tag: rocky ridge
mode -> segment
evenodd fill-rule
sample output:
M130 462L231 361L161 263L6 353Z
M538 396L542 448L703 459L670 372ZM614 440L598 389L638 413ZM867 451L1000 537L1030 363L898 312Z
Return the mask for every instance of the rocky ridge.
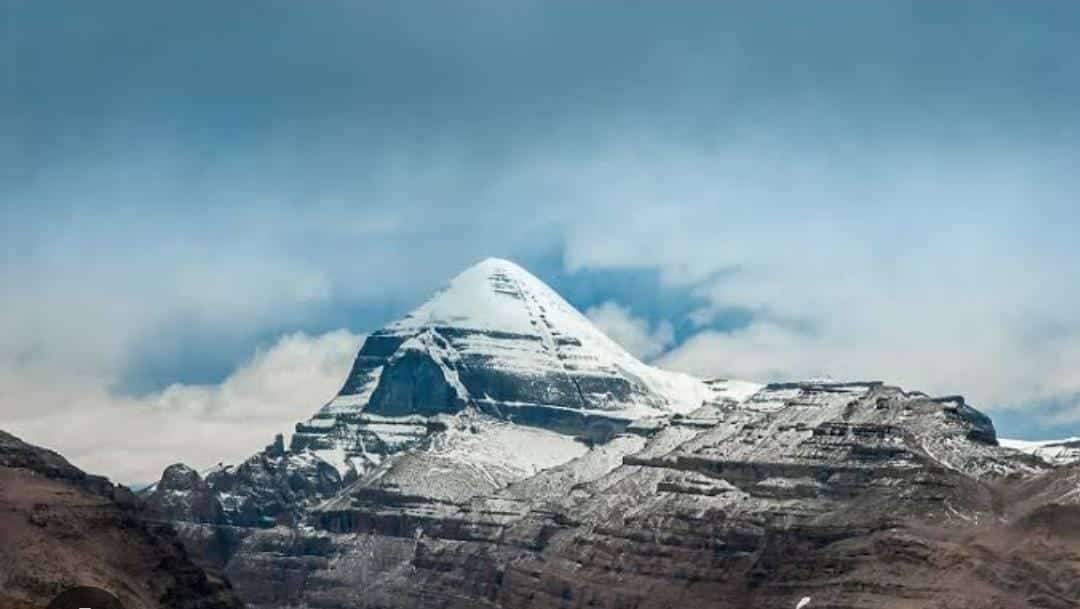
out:
M213 577L193 563L170 527L147 522L137 505L136 496L123 486L115 486L106 479L83 472L54 452L30 445L0 430L0 546L5 560L0 561L0 607L41 608L70 586L92 586L105 589L117 596L128 607L182 607L186 609L233 609L243 606L227 583Z

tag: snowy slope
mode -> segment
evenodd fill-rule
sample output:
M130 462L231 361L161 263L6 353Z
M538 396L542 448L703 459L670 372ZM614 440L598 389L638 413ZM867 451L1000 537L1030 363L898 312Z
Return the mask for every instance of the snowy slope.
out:
M1068 439L1040 441L1029 441L1009 439L999 439L1000 445L1033 455L1040 458L1049 463L1057 465L1065 465L1080 462L1080 437L1073 437Z
M422 496L441 501L462 501L478 494L491 493L515 481L530 477L541 471L573 460L588 452L588 447L568 436L543 429L512 424L482 415L475 416L466 414L449 421L446 431L432 435L422 449L407 451L385 460L383 465L371 471L356 484L359 488L378 489L408 496Z

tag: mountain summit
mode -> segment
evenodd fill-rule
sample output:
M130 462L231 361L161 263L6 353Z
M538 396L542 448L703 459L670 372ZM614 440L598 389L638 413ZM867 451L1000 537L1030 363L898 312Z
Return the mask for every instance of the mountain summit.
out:
M455 414L469 407L498 418L580 435L607 435L635 418L693 411L710 395L704 382L683 374L664 371L643 364L606 336L556 292L520 266L506 260L489 258L465 270L430 300L367 338L339 395L311 421L314 428L361 413L384 416ZM301 430L297 442L305 443L307 430Z
M708 402L744 399L761 387L752 383L703 380L645 365L600 331L589 320L541 280L508 259L488 258L461 272L427 302L367 336L338 395L307 420L297 424L287 449L282 438L239 466L221 468L192 483L189 495L177 494L173 479L189 480L191 471L177 466L170 468L169 485L160 485L158 508L172 517L258 526L297 519L309 503L328 498L345 485L361 479L369 487L409 488L421 494L456 498L496 489L584 454L591 445L606 443L637 421L687 414ZM435 471L442 471L437 482L427 479Z
M499 486L580 455L588 444L607 442L634 420L688 413L709 400L745 397L760 387L749 383L707 383L684 374L660 370L640 362L602 332L545 283L515 263L491 257L461 272L430 300L367 337L339 394L306 422L298 424L289 448L292 454L308 453L336 466L343 477L361 477L383 463L386 457L429 443L436 431L443 446L473 446L460 456L472 465L483 461L477 481L468 476L452 486L442 480L441 487L468 490ZM453 430L466 425L473 433L457 437ZM399 465L390 471L394 478L404 476ZM478 467L465 467L450 476L460 476Z

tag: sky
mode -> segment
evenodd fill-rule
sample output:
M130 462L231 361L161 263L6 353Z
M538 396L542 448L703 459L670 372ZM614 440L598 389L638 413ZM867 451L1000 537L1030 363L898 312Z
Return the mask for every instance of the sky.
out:
M1080 434L1080 149L1080 7L1068 2L937 1L709 2L262 2L258 3L0 0L0 419L0 427L62 452L78 465L130 483L151 480L175 460L202 467L241 459L313 412L337 390L364 335L423 301L454 274L487 255L515 259L551 285L631 351L657 365L701 374L765 381L820 376L879 379L936 394L960 394L993 417L1001 436L1034 439Z

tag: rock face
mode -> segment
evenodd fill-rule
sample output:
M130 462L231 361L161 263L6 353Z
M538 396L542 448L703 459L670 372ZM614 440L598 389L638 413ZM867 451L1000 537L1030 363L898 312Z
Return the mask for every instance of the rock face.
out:
M137 506L136 497L124 487L114 486L104 478L85 474L55 453L25 443L0 430L0 543L4 559L0 563L0 607L44 607L65 589L81 584L105 589L116 595L126 607L177 607L208 609L240 608L241 604L226 582L210 577L192 562L169 527L147 524Z
M936 398L877 382L802 382L762 386L730 380L701 381L647 367L618 348L541 282L511 263L490 259L465 272L433 300L367 339L339 396L297 428L287 451L279 441L237 467L219 468L201 479L177 468L148 493L147 501L176 521L189 548L207 565L224 569L247 603L257 607L429 607L788 608L810 596L810 607L1080 607L1080 543L1057 532L1077 515L1076 471L1055 469L1036 456L999 446L992 422L957 396ZM221 504L221 512L194 509L206 490Z
M199 522L214 523L221 522L224 516L223 509L217 495L195 470L182 464L175 464L165 469L148 506L153 513L168 520L187 522Z
M270 527L279 524L290 525L298 523L307 505L334 495L342 487L342 480L336 468L308 452L288 453L273 445L237 466L220 467L210 471L205 478L183 464L175 464L164 470L163 479L143 492L143 498L148 509L159 518L180 522L211 523L226 523L244 527Z

